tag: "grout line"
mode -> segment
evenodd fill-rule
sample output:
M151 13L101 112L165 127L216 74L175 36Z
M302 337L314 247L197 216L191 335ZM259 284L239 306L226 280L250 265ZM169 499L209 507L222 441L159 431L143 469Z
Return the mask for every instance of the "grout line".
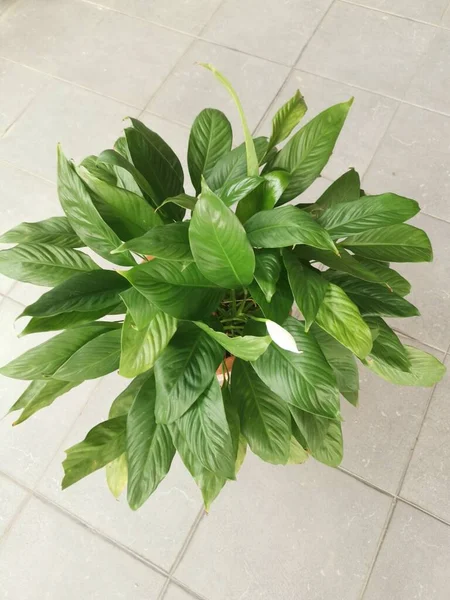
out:
M28 493L26 496L19 504L11 520L8 524L6 528L0 537L0 548L3 543L4 544L15 524L18 520L22 514L24 510L32 498L33 496L32 491L22 486L19 486ZM10 481L16 482L7 476L3 476Z
M206 597L193 590L179 580L175 578L174 578L170 581L180 588L188 593L198 600L208 600Z
M412 341L419 343L424 346L425 346L431 350L434 350L444 355L445 359L446 351L442 349L425 342L417 338L416 338L410 334L406 333L397 327L390 327L394 330L393 331L407 338Z
M377 485L369 481L369 480L346 468L339 465L336 469L348 476L362 483L380 493L393 499L397 498L396 494L384 489Z
M446 526L450 527L450 523L443 518L437 515L416 503L407 499L407 498L400 496L396 499L401 503L405 504L421 512L437 521Z
M46 182L51 184L56 187L56 185L55 181L53 181L37 173L28 170L9 161L2 158L0 158L0 164L2 163L15 169L27 174L28 175L38 178Z
M401 102L399 102L396 107L391 117L388 122L384 132L378 142L368 163L364 170L361 174L361 185L364 185L363 180L365 176L368 172L374 161L376 156L384 141L387 137L391 126L401 106Z
M423 20L393 12L385 10L380 9L375 7L361 4L353 0L340 0L341 2L362 8L371 11L377 12L412 22L422 24L436 28L441 29L449 29L441 23L435 23ZM445 10L441 17L441 18L445 15Z

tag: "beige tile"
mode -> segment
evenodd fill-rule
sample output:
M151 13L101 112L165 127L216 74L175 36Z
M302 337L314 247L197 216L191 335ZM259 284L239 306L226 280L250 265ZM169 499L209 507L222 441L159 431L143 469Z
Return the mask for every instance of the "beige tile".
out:
M21 506L28 495L27 491L10 480L3 476L0 476L0 503L2 508L0 515L0 538L6 531L8 527L20 509Z

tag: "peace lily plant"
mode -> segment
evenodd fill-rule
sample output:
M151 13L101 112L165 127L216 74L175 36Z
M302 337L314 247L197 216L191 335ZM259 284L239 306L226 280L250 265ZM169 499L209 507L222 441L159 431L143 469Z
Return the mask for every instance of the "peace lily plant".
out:
M0 238L4 244L17 244L0 252L0 272L15 279L51 288L21 313L31 318L20 335L61 331L0 369L2 375L31 382L10 411L21 411L15 423L21 423L85 380L102 377L118 369L131 383L112 403L108 419L94 427L81 442L67 450L63 489L104 466L109 487L117 497L126 487L130 508L138 509L158 487L177 453L201 490L207 509L228 480L235 480L248 448L263 460L275 464L303 463L309 456L335 467L343 460L340 401L358 404L358 363L398 386L431 386L441 379L445 368L434 356L401 342L384 318L418 316L418 309L406 299L411 285L389 263L432 261L432 250L426 232L405 223L420 211L416 201L390 193L370 196L361 191L359 175L352 169L342 175L313 203L302 203L301 195L320 175L331 154L353 100L335 105L318 115L291 136L308 109L299 91L273 116L271 138L251 136L238 99L229 82L211 66L206 65L226 87L237 104L246 142L232 149L232 127L223 112L205 108L194 121L190 134L187 162L195 195L185 194L183 168L170 146L156 133L134 118L112 148L74 165L58 148L58 194L65 216L16 226ZM118 267L105 270L80 249L87 247Z

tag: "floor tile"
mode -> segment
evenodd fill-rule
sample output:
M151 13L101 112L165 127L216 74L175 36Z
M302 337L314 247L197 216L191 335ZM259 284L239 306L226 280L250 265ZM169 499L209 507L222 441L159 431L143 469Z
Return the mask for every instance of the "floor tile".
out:
M206 39L264 58L277 61L284 64L293 65L333 0L285 0L281 5L270 0L224 0L206 28L203 35Z
M90 154L99 152L111 145L120 134L124 126L123 119L126 115L137 116L137 112L125 105L61 81L53 80L34 100L18 122L0 140L0 158L52 181L56 180L56 145L59 141L68 156L79 160Z
M164 600L194 600L194 596L191 595L175 584L171 583L169 586L167 591L164 597Z
M41 482L39 490L48 497L108 536L130 548L135 552L163 568L169 570L184 542L187 535L201 508L201 497L195 485L182 464L178 460L174 461L170 474L147 503L136 512L131 511L124 496L117 502L107 488L104 470L99 471L61 493L60 486L63 474L61 464L64 457L64 450L83 439L88 431L99 422L107 418L109 408L113 400L130 381L116 375L110 375L102 381L88 405L76 423L68 438L53 461Z
M190 126L198 113L206 107L218 108L226 113L233 126L235 142L239 143L243 140L239 117L235 106L226 91L210 72L197 64L198 62L211 63L227 77L235 88L242 102L251 129L255 128L283 83L289 71L287 67L274 64L261 59L248 56L236 51L197 40L188 51L149 105L149 110L169 119L176 115L177 120Z
M450 27L450 4L447 9L442 18L441 24L445 27Z
M299 71L293 71L281 92L274 101L262 124L258 129L259 133L270 135L272 117L281 106L299 89L304 96L308 107L303 123L307 123L312 118L322 111L336 103L346 101L353 96L355 99L339 139L329 162L323 171L324 175L332 179L339 177L350 167L354 167L362 175L368 166L371 159L391 120L397 105L396 101L340 83Z
M396 493L407 465L419 431L423 416L432 392L431 388L418 388L394 386L372 373L367 369L360 367L360 402L357 409L346 402L342 405L344 422L343 426L345 449L343 467L391 493ZM431 350L404 337L403 342L420 348L426 351ZM443 354L435 351L436 356L442 361Z
M0 539L19 510L23 502L27 498L28 492L5 477L0 476L0 503L1 507L0 518Z
M47 76L12 62L0 58L0 137L14 122L26 108L40 89L47 84L49 78Z
M174 29L193 34L199 34L200 32L207 23L219 5L221 0L189 0L182 2L169 2L166 0L152 0L152 2L145 0L97 0L97 4L117 10L133 16L136 16Z
M0 54L46 72L77 83L123 102L143 108L152 94L159 86L191 42L189 37L128 16L77 0L61 0L57 3L37 3L32 0L26 0L18 5L16 9L0 27Z
M50 506L34 498L28 505L1 548L0 573L0 583L5 599L38 600L63 598L67 600L82 598L105 600L124 598L132 600L156 600L164 582L164 578L142 563L73 521Z
M0 294L5 295L10 291L13 286L15 282L7 277L0 274ZM0 300L1 302L1 297Z
M380 93L402 98L418 66L421 58L427 50L435 32L435 27L388 15L361 7L338 1L332 7L308 45L299 63L299 68Z
M448 0L434 0L431 2L425 2L422 0L356 0L355 3L362 5L402 16L420 20L431 23L439 23L448 3Z
M432 112L406 105L401 105L364 179L364 184L371 193L380 193L386 190L416 199L425 213L450 221L450 204L448 200L450 193L450 166L449 162L450 144L450 118Z
M215 502L209 515L203 518L175 574L178 579L203 596L217 600L236 600L240 598L270 598L274 600L298 600L300 593L302 600L333 598L353 600L358 598L368 569L373 557L390 505L390 499L343 473L311 461L307 464L289 467L273 467L252 456L248 456L237 483L230 483Z
M450 573L448 566L450 559L450 528L425 514L400 502L396 508L367 589L364 600L379 600L383 598L387 600L447 600L450 583Z
M450 114L450 100L448 92L450 81L450 63L449 59L450 49L450 30L444 29L439 29L425 57L413 79L408 89L407 96L410 101L430 109Z
M401 496L423 507L432 513L450 522L450 508L448 500L450 493L450 409L448 401L450 389L450 373L445 378L437 387L434 393L428 413L421 432L402 488ZM446 361L447 368L450 372L450 357Z

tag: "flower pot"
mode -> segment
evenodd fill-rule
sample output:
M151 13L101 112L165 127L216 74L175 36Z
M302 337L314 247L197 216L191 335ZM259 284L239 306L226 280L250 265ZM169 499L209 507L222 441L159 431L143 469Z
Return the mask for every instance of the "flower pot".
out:
M216 375L220 385L223 385L223 383L225 379L225 375L223 367L223 363L221 363L216 371ZM229 375L230 373L231 375L232 368L235 358L235 356L231 355L225 358L226 373L227 371Z

